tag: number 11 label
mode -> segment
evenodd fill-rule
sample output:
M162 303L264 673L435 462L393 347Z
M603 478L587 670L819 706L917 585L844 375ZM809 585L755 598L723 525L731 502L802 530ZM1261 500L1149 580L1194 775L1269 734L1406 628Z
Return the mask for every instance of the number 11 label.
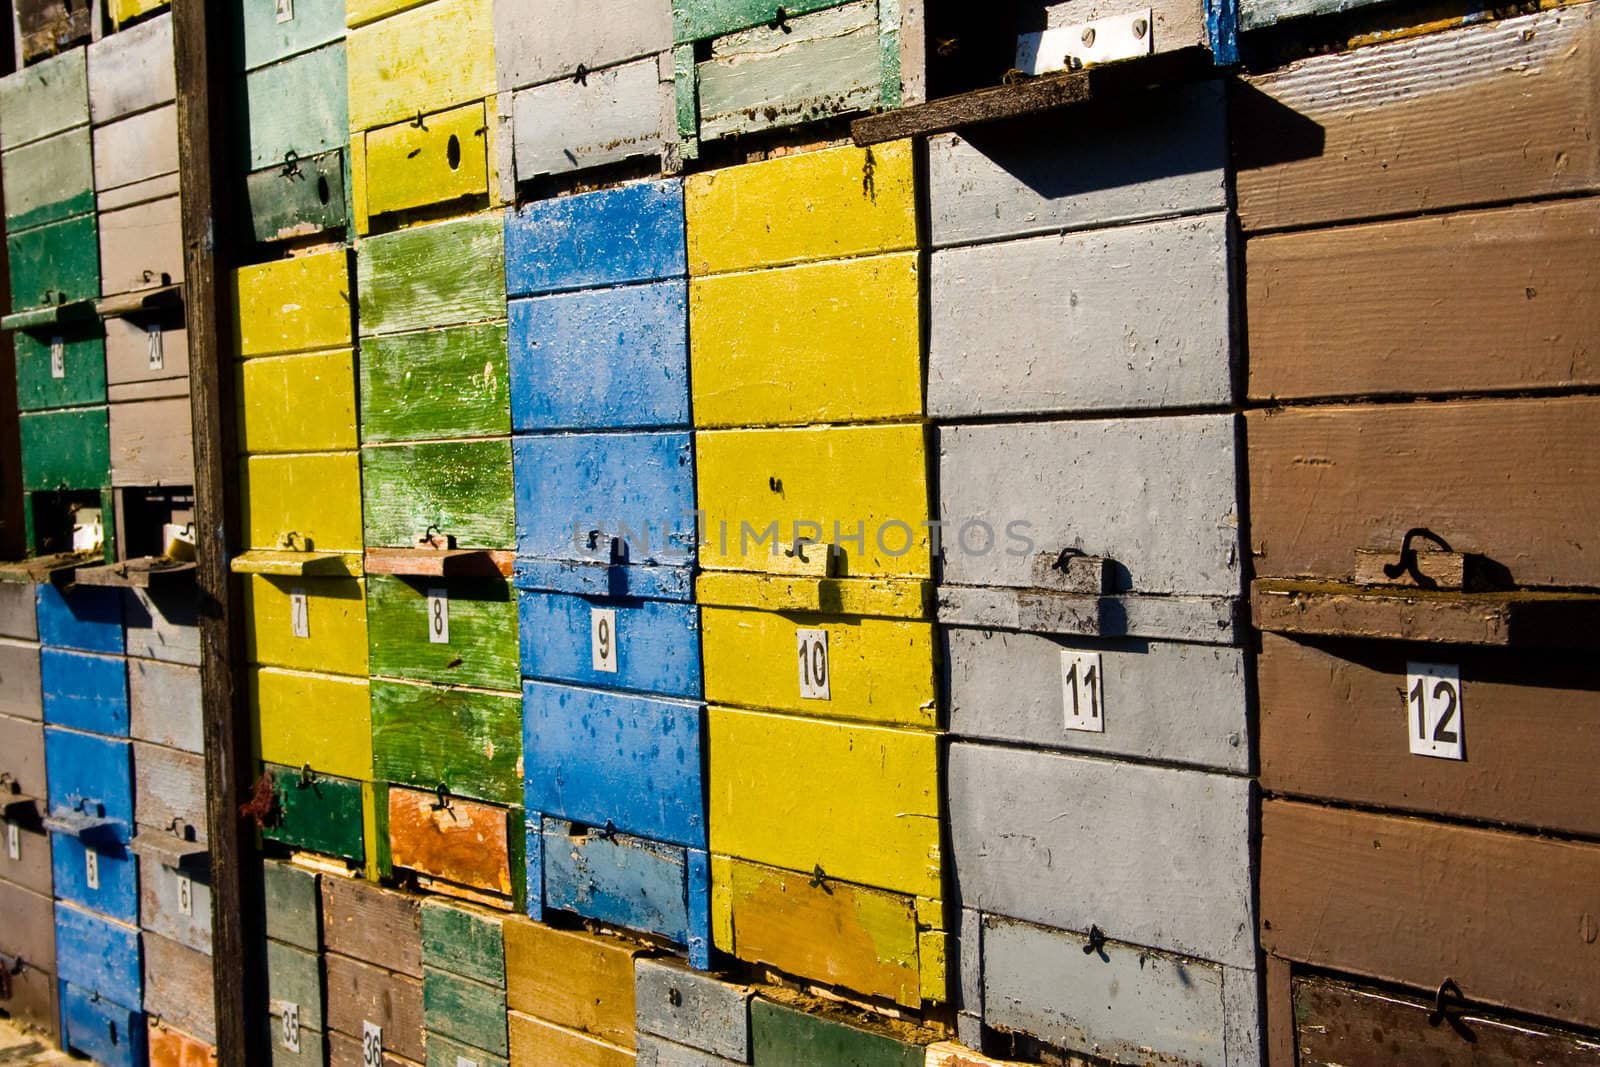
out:
M1061 654L1061 666L1063 693L1064 728L1068 730L1104 733L1103 694L1101 659L1100 653L1063 650Z
M1458 665L1407 662L1406 697L1409 725L1409 751L1416 755L1458 760L1464 760L1464 713Z
M616 622L616 610L593 608L591 612L592 669L598 672L616 673L618 669Z
M448 590L443 588L428 588L427 593L427 608L430 643L449 643L449 623Z

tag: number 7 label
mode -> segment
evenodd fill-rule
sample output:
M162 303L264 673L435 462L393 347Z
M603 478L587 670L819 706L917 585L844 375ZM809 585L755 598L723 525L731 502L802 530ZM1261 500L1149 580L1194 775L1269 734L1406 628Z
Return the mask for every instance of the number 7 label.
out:
M1409 751L1416 755L1464 761L1464 711L1458 665L1407 662L1406 695L1409 728Z

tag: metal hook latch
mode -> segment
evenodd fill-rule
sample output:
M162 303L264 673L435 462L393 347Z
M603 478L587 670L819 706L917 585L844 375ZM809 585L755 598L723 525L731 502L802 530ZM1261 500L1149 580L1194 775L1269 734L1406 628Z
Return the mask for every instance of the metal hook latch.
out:
M299 164L299 156L295 150L291 149L284 154L284 161L281 173L283 177L290 180L303 176Z
M440 782L436 787L436 791L437 800L430 805L430 810L438 811L443 810L447 811L451 809L451 795L446 783Z
M1101 951L1106 943L1107 939L1103 931L1096 924L1091 924L1088 934L1088 939L1082 950L1085 955L1092 955Z
M303 763L299 772L298 787L303 789L308 788L314 784L314 775L310 763Z
M1429 1014L1427 1020L1430 1026L1436 1027L1442 1022L1450 1018L1450 1010L1465 999L1459 987L1452 977L1446 977L1437 989L1434 1000L1433 1009ZM1447 998L1451 998L1455 1003L1447 1003Z
M1383 574L1392 580L1408 574L1419 586L1428 587L1435 584L1419 571L1416 551L1412 546L1413 539L1420 538L1430 541L1443 551L1453 551L1445 540L1426 528L1418 528L1408 529L1403 537L1398 560L1383 567Z

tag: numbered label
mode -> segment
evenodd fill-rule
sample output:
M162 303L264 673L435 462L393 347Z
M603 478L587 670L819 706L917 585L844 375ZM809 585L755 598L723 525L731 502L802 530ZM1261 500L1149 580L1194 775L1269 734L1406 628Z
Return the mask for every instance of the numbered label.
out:
M1064 727L1068 730L1104 733L1103 679L1100 654L1096 652L1081 652L1062 650L1061 657Z
M1409 749L1411 754L1464 761L1464 715L1459 665L1407 662L1406 697L1409 725Z
M363 1021L363 1040L362 1045L363 1067L382 1067L383 1055L382 1028L368 1021Z
M433 643L449 644L449 607L448 590L443 588L428 588L427 593L427 609L429 641Z
M300 1041L299 1004L289 1002L280 1002L280 1015L279 1024L280 1042L287 1051L294 1053L300 1053Z
M277 24L292 21L294 17L293 10L293 0L275 0L275 15Z
M7 823L7 854L9 859L15 861L20 859L20 834L19 829L15 824Z
M479 1067L478 1061L462 1056L458 1056L456 1060L456 1067Z
M160 324L151 324L146 327L147 337L147 349L148 369L158 371L164 369L164 355L163 332Z
M595 671L614 673L618 672L618 658L615 609L591 609L591 629L592 667Z
M191 878L180 875L177 879L177 893L179 910L181 914L193 917L193 884Z
M98 853L92 849L85 849L85 868L86 884L89 889L98 891L100 887Z
M797 649L800 695L802 699L831 700L831 680L827 631L822 629L797 629Z
M52 379L64 379L65 375L64 350L64 339L60 336L52 336L50 348L51 374Z
M292 636L301 639L309 638L309 625L307 591L302 588L293 588L290 592L291 624Z

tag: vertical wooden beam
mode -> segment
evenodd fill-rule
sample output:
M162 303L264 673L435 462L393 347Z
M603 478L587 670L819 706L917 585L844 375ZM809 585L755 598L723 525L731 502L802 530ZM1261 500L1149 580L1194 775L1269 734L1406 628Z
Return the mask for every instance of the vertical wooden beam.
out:
M208 20L205 0L175 0L173 7L187 318L194 453L201 666L211 855L214 995L219 1064L223 1067L265 1062L265 1005L260 863L253 829L241 819L240 808L255 772L243 675L243 610L238 583L229 571L229 545L238 526L239 508L231 349L234 332L231 284L237 247L232 225L237 195L227 131L232 127L229 109L231 19L219 9Z
M20 428L17 401L13 333L0 333L0 560L18 560L26 554L21 463ZM16 29L15 4L10 18L0 21L0 75L10 74L21 66L20 34ZM5 246L4 197L0 190L0 308L11 311L8 254Z

